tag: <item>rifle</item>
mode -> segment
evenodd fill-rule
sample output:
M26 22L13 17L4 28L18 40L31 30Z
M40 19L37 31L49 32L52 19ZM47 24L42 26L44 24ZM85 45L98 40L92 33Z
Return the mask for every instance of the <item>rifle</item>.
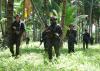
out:
M44 40L40 40L40 45L42 45L43 41Z

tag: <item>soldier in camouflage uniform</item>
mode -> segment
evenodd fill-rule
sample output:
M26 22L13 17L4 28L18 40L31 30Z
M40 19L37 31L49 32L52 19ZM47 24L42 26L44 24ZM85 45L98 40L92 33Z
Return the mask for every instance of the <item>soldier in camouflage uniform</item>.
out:
M83 35L83 47L84 51L87 47L88 50L88 45L90 41L90 34L89 34L87 29L85 29L85 33Z
M49 26L48 27L45 32L44 44L45 42L44 47L48 50L46 50L48 54L49 59L52 60L52 49L54 46L55 53L57 58L60 54L59 50L61 45L61 40L62 30L60 26L58 24L57 26L56 19L55 17L51 17L50 19L51 25Z
M48 27L48 31L50 32L50 36L49 34L50 39L48 45L49 43L48 50L48 54L50 61L52 58L52 49L54 46L55 53L57 58L60 54L59 49L60 49L61 43L62 30L59 24L58 26L56 20L58 20L54 17L51 17L50 20L51 25Z
M16 15L16 20L12 23L11 28L12 33L11 33L10 37L10 41L9 48L10 46L10 51L12 54L12 56L16 56L16 58L19 54L20 41L23 33L25 30L24 24L25 23L21 22L20 17L19 15ZM16 54L13 53L15 53L14 50L14 43L16 46Z
M77 43L76 40L77 31L73 28L76 26L70 25L69 28L71 29L67 30L66 36L68 41L68 53L74 52L74 44Z

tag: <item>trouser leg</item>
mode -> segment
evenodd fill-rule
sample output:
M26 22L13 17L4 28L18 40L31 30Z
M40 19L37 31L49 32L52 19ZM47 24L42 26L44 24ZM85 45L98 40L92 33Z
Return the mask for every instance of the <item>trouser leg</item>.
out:
M71 51L74 52L74 43L72 43L71 46Z
M48 50L48 44L46 43L44 43L44 50L46 54Z
M48 47L48 54L50 61L52 58L52 47Z
M15 42L13 38L11 37L9 37L9 41L8 45L11 53L12 55L13 57L14 55L14 44Z
M9 48L10 48L10 53L11 51L12 56L14 56L14 48L12 44Z
M69 42L68 45L68 53L74 52L74 43Z
M68 43L68 53L72 52L71 51L71 45L72 44Z
M59 57L60 55L60 51L59 53L60 46L56 44L55 46L54 44L54 48L56 55L56 57Z
M86 47L88 50L88 43L86 43Z
M83 48L85 51L85 42L83 40Z
M46 44L47 51L49 60L53 59L52 58L52 42L51 44L49 40Z
M16 56L19 55L19 49L20 45L20 41L19 39L16 43Z

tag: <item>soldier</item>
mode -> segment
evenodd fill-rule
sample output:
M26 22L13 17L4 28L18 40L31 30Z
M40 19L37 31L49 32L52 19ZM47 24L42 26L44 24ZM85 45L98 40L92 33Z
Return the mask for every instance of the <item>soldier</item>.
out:
M66 36L68 40L68 53L74 52L74 44L76 43L77 45L76 38L77 32L74 28L76 27L72 25L68 26L71 28L67 31Z
M54 46L55 53L57 58L60 54L59 51L61 44L61 40L62 30L60 26L58 24L57 26L56 20L58 20L54 17L51 17L50 20L51 25L48 27L48 32L50 35L49 34L49 39L47 43L48 45L48 52L49 60L52 60L52 49Z
M12 56L16 56L16 58L19 54L19 50L21 37L23 33L25 30L24 24L25 23L21 22L19 14L18 16L17 14L15 18L16 20L12 23L11 27L11 31L12 31L10 39L10 51L12 54ZM14 47L13 47L15 43L16 47L16 54L14 54L15 52L14 51Z
M49 35L50 37L48 30L48 25L46 23L44 31L42 33L42 39L40 40L41 44L39 45L41 45L43 41L44 43L44 48L45 52L47 52L47 48L49 45Z
M88 29L85 29L85 33L83 35L83 48L85 51L85 45L88 50L88 45L90 41L90 35L87 30Z

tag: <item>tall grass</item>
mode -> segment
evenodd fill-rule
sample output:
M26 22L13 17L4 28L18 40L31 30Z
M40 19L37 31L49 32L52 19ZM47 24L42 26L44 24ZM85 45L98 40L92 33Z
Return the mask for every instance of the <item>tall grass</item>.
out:
M54 56L53 60L51 61L53 62L49 62L48 59L47 55L45 54L43 50L43 46L39 47L39 44L37 43L29 43L31 44L26 46L24 43L21 47L21 56L17 59L16 59L13 57L11 57L11 52L10 54L9 49L2 51L0 51L0 71L100 71L100 49L99 45L94 45L89 47L89 49L84 51L82 50L82 46L81 44L76 46L75 51L77 52L69 54L68 55L67 49L67 45L65 44L63 48L62 47L60 51L61 53L61 54L59 58L58 59Z

